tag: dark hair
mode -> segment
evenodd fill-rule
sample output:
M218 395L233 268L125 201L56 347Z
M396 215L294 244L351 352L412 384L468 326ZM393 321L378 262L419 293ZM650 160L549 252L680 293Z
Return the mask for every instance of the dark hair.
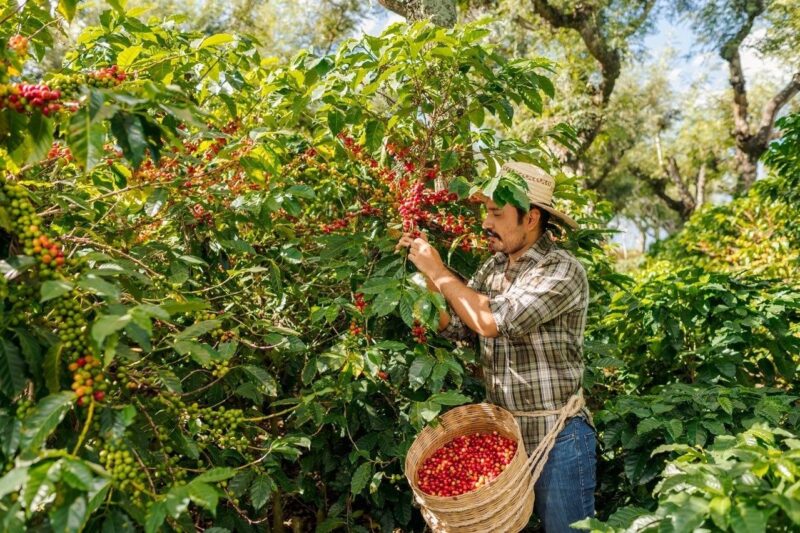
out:
M525 211L520 208L515 206L516 212L517 210L518 223L521 224L526 214L532 209L537 209L540 214L540 226L543 230L547 230L552 228L551 219L551 214L547 211L533 204L531 204L528 211Z

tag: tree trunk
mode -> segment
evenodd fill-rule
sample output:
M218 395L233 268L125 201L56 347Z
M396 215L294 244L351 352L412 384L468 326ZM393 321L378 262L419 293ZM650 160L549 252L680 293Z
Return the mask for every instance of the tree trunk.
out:
M559 7L551 0L532 0L533 10L554 28L571 29L579 34L589 53L598 63L600 78L599 83L587 87L592 105L592 117L577 131L578 147L574 153L564 150L559 154L563 163L574 170L578 162L593 143L604 123L606 108L621 72L625 44L619 44L608 37L605 25L608 24L602 13L602 5L594 2L576 2L572 8ZM638 8L639 12L622 35L624 39L635 33L647 20L655 4L655 0L643 0Z
M430 19L434 24L444 27L451 27L457 22L457 9L456 0L379 0L379 3L388 9L404 17L410 22L414 22L425 19Z
M648 184L656 196L660 198L669 208L678 213L682 222L686 222L696 208L696 201L688 191L688 189L683 182L673 158L668 158L671 160L669 165L664 171L668 177L661 176L657 176L641 168L635 167L631 167L630 171L634 177ZM666 190L670 180L674 183L678 189L679 193L679 198L673 198Z
M762 110L760 121L753 128L750 122L750 112L745 78L741 63L740 47L742 43L751 32L755 19L766 10L764 3L757 0L747 6L747 18L738 32L723 44L720 50L721 57L729 64L729 82L733 92L732 109L734 121L735 161L739 175L736 185L736 194L743 194L753 185L757 176L757 164L760 157L767 149L773 133L775 118L782 107L800 91L800 71L794 74L788 84L775 94Z

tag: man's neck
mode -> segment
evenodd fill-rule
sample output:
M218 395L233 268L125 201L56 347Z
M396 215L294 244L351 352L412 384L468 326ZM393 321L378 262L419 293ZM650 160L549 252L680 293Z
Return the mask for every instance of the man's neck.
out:
M531 233L526 237L526 241L523 247L511 254L508 254L508 266L512 265L533 246L535 245L537 241L541 238L544 232L542 230L538 230L535 232Z

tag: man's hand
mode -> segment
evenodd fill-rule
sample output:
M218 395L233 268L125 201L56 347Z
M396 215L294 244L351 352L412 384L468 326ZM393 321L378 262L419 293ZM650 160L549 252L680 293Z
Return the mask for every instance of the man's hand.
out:
M410 233L404 233L395 248L396 252L406 247L409 251L409 258L419 271L429 279L432 279L445 268L444 264L437 250L427 242L427 238L424 234L414 239Z

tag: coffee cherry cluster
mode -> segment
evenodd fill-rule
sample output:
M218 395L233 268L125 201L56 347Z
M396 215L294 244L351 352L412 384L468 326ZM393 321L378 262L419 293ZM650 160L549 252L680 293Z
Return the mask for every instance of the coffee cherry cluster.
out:
M108 471L120 490L131 488L134 499L138 499L141 495L141 490L146 485L145 473L136 462L132 452L120 443L109 442L99 451L99 457L104 467Z
M222 324L219 327L209 332L209 334L212 338L217 339L223 342L231 340L234 336L234 332L232 331L225 330ZM223 319L222 315L212 311L200 313L194 318L198 322L204 321L219 320Z
M35 296L37 289L35 285L27 283L15 283L10 286L6 285L8 294L7 299L11 306L9 313L9 326L16 327L26 322L28 316L37 310L30 304L36 301Z
M228 361L224 361L217 363L213 364L212 375L217 378L221 378L225 376L230 370Z
M499 475L513 459L517 449L517 442L496 432L490 433L477 433L458 437L439 449L430 457L423 462L418 474L418 482L421 490L427 494L446 497L459 495L472 491L489 483Z
M354 298L354 305L360 313L363 313L367 306L367 304L364 298L364 293L355 293Z
M412 329L412 334L417 342L424 345L427 341L426 334L426 329L420 322L415 320Z
M350 324L349 328L349 332L351 335L356 337L360 335L363 331L363 330L354 319Z
M39 236L31 239L25 249L26 254L39 256L40 262L46 267L58 269L64 265L66 261L61 245L51 240L46 235L42 235L37 225L31 225L29 228L30 233Z
M108 384L103 373L100 361L91 355L87 355L77 359L68 366L69 371L73 373L73 382L71 387L78 398L76 403L80 406L86 406L91 402L92 398L97 402L104 401Z
M35 208L28 197L27 192L22 186L0 180L0 205L7 207L12 220L12 231L18 236L24 247L23 251L27 255L36 255L40 261L39 276L45 279L52 277L55 271L67 263L61 246L44 234L40 228L42 220L35 212Z
M62 159L66 162L70 162L74 159L69 147L65 146L60 143L54 142L51 147L47 154L47 158L52 160L53 159L61 160Z
M90 350L86 339L87 321L81 306L80 294L76 291L71 291L56 302L51 314L51 320L61 340L65 354L70 354L70 357L65 357L66 360L76 360Z
M242 409L227 409L223 406L214 408L210 407L201 408L197 403L187 405L177 396L162 395L157 399L165 404L167 412L182 424L190 424L201 429L196 436L197 442L202 446L213 444L221 448L235 449L240 452L246 450L250 442L246 435L238 429L245 423Z
M37 226L41 224L41 218L35 215L35 209L28 196L26 189L20 185L0 179L0 206L6 207L11 217L12 231L22 238L31 238L38 235L38 233L30 233L29 229L31 225Z
M86 73L57 74L48 80L49 85L67 95L74 95L79 92L81 88L86 86L102 88L108 88L116 86L120 84L128 78L128 74L120 69L115 65Z
M18 56L23 57L27 56L28 52L29 41L25 36L17 34L11 37L8 42L8 47L15 52Z
M87 74L87 84L94 87L104 87L109 88L118 85L127 79L127 73L119 69L117 65L112 65Z
M52 90L49 86L42 84L31 85L33 84L18 83L20 84L4 84L0 85L0 109L9 108L19 113L30 113L36 110L40 111L43 115L48 116L60 110L62 106L59 101L62 93L58 90Z
M34 407L34 403L31 399L23 398L17 403L16 417L18 420L22 420L28 416Z
M157 389L159 385L158 379L155 375L151 375L147 369L141 369L136 371L125 366L121 366L116 369L115 374L118 380L119 385L130 391L141 389Z

